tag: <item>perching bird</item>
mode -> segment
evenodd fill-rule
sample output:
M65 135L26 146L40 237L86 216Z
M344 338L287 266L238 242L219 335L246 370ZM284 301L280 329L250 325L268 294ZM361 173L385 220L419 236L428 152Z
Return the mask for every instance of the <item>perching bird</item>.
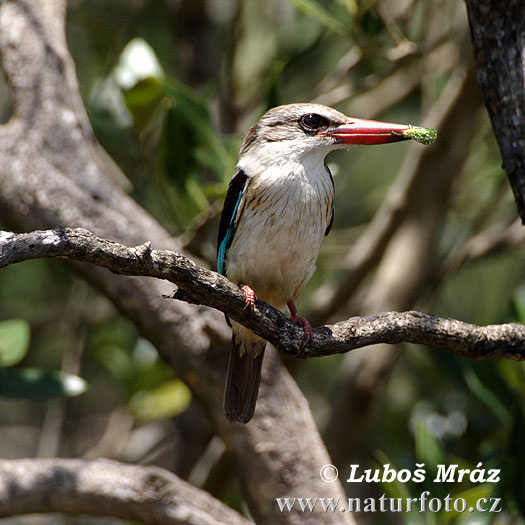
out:
M316 104L291 104L272 108L245 134L242 143L236 172L230 181L219 226L217 266L219 272L244 289L247 306L253 309L256 297L278 308L288 305L292 320L302 325L306 339L313 335L310 323L298 316L294 303L313 274L322 240L330 231L334 216L334 186L331 174L325 163L326 154L353 144L379 144L404 140L403 134L410 126L350 118L327 106ZM266 341L238 323L231 321L233 333L225 390L224 409L227 420L245 423L253 417L260 381L262 363Z

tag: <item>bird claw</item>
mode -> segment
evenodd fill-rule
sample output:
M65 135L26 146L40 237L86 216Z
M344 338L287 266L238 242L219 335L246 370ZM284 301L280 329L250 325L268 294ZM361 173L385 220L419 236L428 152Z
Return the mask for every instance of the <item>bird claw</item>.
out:
M299 324L303 327L304 334L303 339L303 346L307 346L311 342L313 334L313 330L309 321L304 318L300 317L295 318L297 319L293 319L291 320Z
M299 316L296 309L295 304L291 301L287 303L287 305L291 314L291 321L292 321L302 326L304 333L303 345L308 345L311 341L313 334L313 330L311 325L308 320Z
M252 313L253 313L255 306L256 295L253 289L247 285L241 285L240 288L244 291L245 295L245 304L246 302L244 309L249 308Z

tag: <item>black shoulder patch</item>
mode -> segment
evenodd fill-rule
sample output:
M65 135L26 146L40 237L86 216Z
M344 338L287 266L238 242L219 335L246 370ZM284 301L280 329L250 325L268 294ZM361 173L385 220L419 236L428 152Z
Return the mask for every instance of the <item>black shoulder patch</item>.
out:
M329 223L325 231L325 235L326 237L329 233L332 227L334 219L334 205L332 202L332 206L331 217ZM325 163L325 168L330 178L333 187L335 187L333 177L327 165Z

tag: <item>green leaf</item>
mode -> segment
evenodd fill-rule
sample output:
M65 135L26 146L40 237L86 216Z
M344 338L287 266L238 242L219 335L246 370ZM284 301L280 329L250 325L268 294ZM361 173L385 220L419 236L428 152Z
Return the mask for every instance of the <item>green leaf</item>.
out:
M3 367L11 366L21 361L27 353L29 347L30 337L30 327L28 322L22 319L13 319L0 322L0 366Z
M191 400L191 393L187 386L180 380L175 379L164 383L151 391L143 391L139 392L132 397L130 401L130 408L137 418L144 421L160 418L164 418L173 417L185 411Z
M397 498L402 498L406 501L411 495L409 491L409 485L406 483L402 483L396 479L394 481L387 483L381 483L385 490L390 497ZM398 470L394 463L390 460L386 454L381 451L376 451L375 455L377 456L378 462L375 468L381 469L383 466L388 464L393 469Z
M152 116L161 102L165 95L163 83L158 78L146 78L138 82L131 88L123 93L126 105L131 112L133 116L135 126L139 132L146 128Z
M227 173L229 178L233 172L235 166L236 158L225 146L212 124L207 105L206 100L198 95L182 83L171 80L164 84L167 95L171 98L180 118L184 120L186 126L191 126L192 130L199 143L205 146L209 153L210 157L210 164L214 169L214 171L222 177Z
M199 183L193 179L189 179L186 185L187 194L191 197L193 201L198 207L200 211L205 211L209 208L209 204L205 194L201 185L197 184Z
M403 483L396 479L388 483L381 483L387 495L391 498L401 498L403 502L403 508L405 512L407 508L407 501L417 494L409 492L413 485L409 483ZM421 525L426 523L425 518L417 513L410 513L404 512L404 525ZM380 469L384 465L389 464L391 468L398 470L395 464L381 451L376 451L376 456L378 460L376 467Z
M485 523L484 518L486 518L483 513L476 512L476 505L480 498L489 499L494 488L489 484L482 484L477 486L472 487L452 496L449 513L444 510L443 509L439 515L440 523L450 523L455 521L459 524L480 523ZM466 503L466 510L463 512L456 511L454 507L454 501L461 498L464 499ZM490 507L490 503L484 502L484 508ZM474 511L470 512L471 507Z
M473 363L464 363L462 367L463 374L466 382L471 391L479 397L491 410L500 420L505 427L511 424L511 415L507 407L511 406L513 397L506 384L493 369L488 369L482 365L476 363L475 369Z
M184 189L186 183L189 178L194 175L197 164L194 153L199 144L195 128L192 123L186 118L185 113L178 104L166 110L164 118L161 140L159 147L159 157L167 175L177 186L179 190Z
M445 463L444 454L441 444L435 436L431 433L424 420L419 420L416 425L415 438L415 444L416 454L419 464L424 464L424 469L426 472L425 480L421 485L426 488L436 497L441 498L446 496L446 484L436 484L432 481L437 473L437 465ZM432 518L437 517L428 515L427 518L427 523L437 523L438 521Z
M54 370L45 370L37 368L9 368L11 369L0 369L0 395L7 397L27 399L43 401L51 398L76 396L81 394L87 390L87 383L80 377Z
M514 391L516 396L521 396L525 395L525 361L515 362L517 361L499 360L495 364L500 375L510 389Z
M132 377L134 373L134 365L131 357L127 351L117 344L109 342L104 342L96 344L93 353L98 361L116 378L120 381L124 381Z
M165 185L164 190L165 194L172 207L172 212L177 221L182 225L188 225L202 209L194 199L194 196L189 193L188 188L195 187L196 182L191 179L186 182L187 185L182 192L178 190L176 186L172 185Z
M297 9L327 28L339 34L344 34L346 33L344 24L329 11L315 0L290 0L291 2Z
M444 462L444 456L443 451L439 442L433 434L428 429L424 421L419 419L416 426L415 442L416 446L416 454L420 463L425 463L427 470L436 470L436 466Z
M520 403L515 402L513 409L513 418L509 441L509 458L512 458L512 467L505 473L513 480L509 485L510 491L519 508L521 513L525 516L525 478L523 475L525 468L525 449L523 446L523 437L525 434L525 419L523 413L523 409Z
M512 298L511 306L516 321L521 323L525 323L525 286L521 285L515 291Z

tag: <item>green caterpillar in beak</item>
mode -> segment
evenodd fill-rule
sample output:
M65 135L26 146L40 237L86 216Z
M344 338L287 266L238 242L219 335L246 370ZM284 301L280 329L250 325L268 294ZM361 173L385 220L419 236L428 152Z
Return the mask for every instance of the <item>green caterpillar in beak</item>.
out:
M408 129L401 132L392 132L396 135L400 135L405 138L414 140L419 143L427 145L431 144L436 140L437 136L437 130L435 129L412 126Z

